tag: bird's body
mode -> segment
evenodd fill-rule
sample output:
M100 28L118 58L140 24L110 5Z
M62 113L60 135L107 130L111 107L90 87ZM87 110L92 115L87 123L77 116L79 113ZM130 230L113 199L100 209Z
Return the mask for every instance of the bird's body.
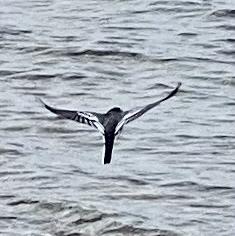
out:
M181 84L180 82L177 87L166 97L156 102L147 105L139 109L137 109L126 111L121 110L118 106L111 109L106 113L86 112L82 112L69 110L57 109L49 106L43 102L44 105L47 109L63 118L73 120L82 123L87 124L94 127L103 135L105 142L103 158L103 164L107 164L111 162L112 152L113 147L115 138L122 130L124 125L136 119L141 116L149 110L156 106L162 102L168 99L176 94Z
M104 164L109 163L110 163L111 159L113 146L115 137L115 130L118 124L123 117L123 112L120 108L116 107L114 108L113 108L106 113L105 116L104 120L103 125L105 129L104 140L105 138L105 150L103 156L103 160Z

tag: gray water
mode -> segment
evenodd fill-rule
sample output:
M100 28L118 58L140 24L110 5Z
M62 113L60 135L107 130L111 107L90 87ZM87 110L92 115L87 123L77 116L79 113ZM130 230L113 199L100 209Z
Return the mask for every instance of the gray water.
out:
M0 0L0 7L0 235L67 236L110 235L154 235L171 236L180 235L231 236L235 234L235 49L235 2L231 0L171 0L88 1L56 0L40 1ZM177 82L182 82L181 90L176 96L157 107L126 127L115 146L111 165L101 165L102 139L97 130L71 121L58 119L42 107L37 98L41 98L55 107L90 111L105 112L114 106L119 106L124 110L148 104L164 96L176 86Z

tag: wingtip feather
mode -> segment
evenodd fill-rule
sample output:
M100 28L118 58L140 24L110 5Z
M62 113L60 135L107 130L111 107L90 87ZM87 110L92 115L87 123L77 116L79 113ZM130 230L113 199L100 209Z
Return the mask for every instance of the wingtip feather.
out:
M39 97L36 97L36 101L39 102L44 108L46 106L45 102Z
M178 82L178 83L174 90L171 91L169 95L165 98L162 100L165 100L173 96L178 92L180 87L181 87L182 83L180 82Z
M183 83L179 82L178 83L176 88L179 89L182 84Z

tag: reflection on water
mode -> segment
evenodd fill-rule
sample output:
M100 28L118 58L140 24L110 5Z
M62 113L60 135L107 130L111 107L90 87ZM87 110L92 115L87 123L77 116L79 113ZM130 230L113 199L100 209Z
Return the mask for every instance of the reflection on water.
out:
M11 1L1 2L0 17L0 180L1 185L0 200L0 235L129 235L233 235L235 231L234 223L235 211L235 173L234 78L234 26L235 5L230 1L187 1L183 0L171 1L74 1ZM37 99L41 97L50 104L65 108L103 112L116 105L127 109L153 102L173 88L180 80L183 84L179 94L126 127L114 148L112 165L101 166L102 139L96 131L86 126L58 119L41 107Z

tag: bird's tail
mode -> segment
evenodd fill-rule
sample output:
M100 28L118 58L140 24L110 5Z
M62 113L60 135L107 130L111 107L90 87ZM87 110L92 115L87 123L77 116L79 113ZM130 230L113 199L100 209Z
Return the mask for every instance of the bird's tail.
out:
M115 135L113 134L105 134L104 137L105 138L105 142L103 154L103 164L109 164L111 161L112 156L112 152L113 148Z

